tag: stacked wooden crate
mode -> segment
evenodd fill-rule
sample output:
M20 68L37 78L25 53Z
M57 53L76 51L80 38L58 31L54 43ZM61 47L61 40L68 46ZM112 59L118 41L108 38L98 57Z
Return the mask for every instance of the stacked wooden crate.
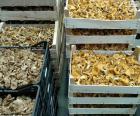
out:
M70 1L67 1L66 7L65 10L65 17L64 22L65 20L66 38L66 44L69 45L87 44L125 44L129 45L128 49L134 47L135 47L135 40L137 32L137 31L140 27L139 18L139 10L137 10L136 6L133 0L132 3L135 10L136 16L136 18L131 20L104 20L98 19L78 18L74 18L69 16L70 13L68 9L68 5ZM74 29L73 31L77 30L75 29L92 30L135 30L134 32L128 35L116 34L118 35L99 35L101 34L95 35L77 35L71 34L70 35L69 30L71 30Z
M0 3L1 10L0 13L0 18L2 21L11 20L56 20L58 16L57 9L57 2L54 0L40 0L42 1L34 0L29 0L31 1L25 0L20 1L16 0L9 0L11 1L7 0L3 1L1 0ZM48 8L49 10L49 7L53 7L53 10L47 11L41 10L42 8L39 6L48 6ZM33 10L35 7L40 7L37 11L30 10L30 11L24 9L27 7L32 7ZM23 10L18 10L18 11L15 9L21 8L22 6Z
M52 45L50 45L51 56L53 60L52 62L54 63L54 68L57 67L58 67L61 47L61 26L62 14L60 13L61 7L62 2L58 0L29 0L31 1L25 0L20 1L16 0L4 0L6 1L1 0L0 3L0 18L1 22L10 22L10 27L11 26L20 26L18 27L27 26L35 26L44 28L44 29L51 25L54 31L53 37L51 41L52 41ZM5 26L1 26L1 28L2 28L9 25L3 25ZM20 23L22 24L17 24L15 23ZM58 70L58 68L55 69ZM14 21L14 25L13 23Z
M138 106L140 103L140 92L139 79L134 79L136 77L132 77L135 81L133 84L129 85L132 82L131 79L127 80L126 78L122 79L117 75L113 75L115 76L110 78L110 77L103 74L106 77L99 77L102 72L98 72L98 69L93 72L92 72L95 66L96 69L97 63L99 67L99 71L102 66L108 65L109 64L104 64L101 60L99 61L95 59L97 55L101 56L105 61L105 55L111 56L112 55L121 56L123 53L128 55L128 57L135 54L134 53L133 51L124 51L120 53L120 51L103 51L99 50L91 51L81 51L73 49L71 53L70 65L69 82L69 96L69 114L72 115L76 114L79 115L87 115L91 114L94 115L98 114L103 115L108 115L112 114L111 116L124 114L127 115L133 115L136 113ZM137 55L136 53L138 60L137 58L138 61L140 57L140 53L139 52ZM107 74L110 69L110 68L104 70ZM137 53L140 49L140 48L136 48L138 49L134 52ZM87 59L84 64L83 59ZM96 60L95 64L92 63ZM114 61L110 61L114 64ZM82 67L79 70L78 67ZM118 63L120 62L118 58ZM137 83L139 85L134 85ZM90 59L92 60L88 60L88 58ZM89 57L87 56L90 55ZM96 56L91 56L94 55ZM117 61L117 56L116 59ZM83 62L82 64L80 63Z
M54 75L56 78L55 72L57 73L59 71L57 67L58 67L59 63L59 56L61 48L61 22L60 20L62 16L61 17L60 8L61 2L58 0L4 0L6 1L0 0L0 22L1 20L0 27L0 47L6 50L7 49L14 49L14 48L20 51L20 49L34 49L34 48L40 51L42 51L41 50L43 46L44 49L42 50L45 54L47 52L50 57L50 53L52 58L48 58L44 56L44 64L49 64L48 68L47 66L41 67L42 70L38 69L39 70L43 72L40 75L40 82L36 84L40 85L38 94L36 98L36 108L32 114L34 116L38 116L38 115L42 116L47 115L54 116L56 112L57 103L56 92L57 88L55 88L55 86ZM23 78L26 77L27 79L31 75L24 75L24 77L22 75L19 77ZM46 50L48 44L50 50L49 54ZM17 94L14 91L19 91L19 88L15 88L17 89L13 91L13 94ZM34 92L32 88L27 94L30 93L32 94ZM32 61L34 61L34 59L27 59L32 62L32 65L34 65ZM37 67L27 66L27 67L31 68L35 68ZM12 56L15 60L16 55ZM28 58L28 56L27 56L23 54L23 56ZM3 79L6 79L6 76L4 75ZM52 70L52 63L53 65L54 70ZM19 60L19 63L24 62ZM3 88L0 92L2 91L2 93L4 89ZM45 41L48 41L47 45ZM32 76L36 77L34 74ZM2 115L3 115L1 111L0 113ZM11 69L11 66L8 67ZM10 83L12 82L9 79ZM9 61L5 61L3 62L7 62ZM36 61L37 65L40 65L37 63ZM23 90L23 92L27 92L25 91ZM9 114L7 115L11 115L13 114ZM47 38L49 38L49 41L48 40ZM30 79L25 80L29 80L30 82ZM17 74L16 70L15 71ZM10 75L9 73L8 76Z
M66 5L65 12L64 25L65 23L66 47L67 58L70 58L70 61L74 60L72 54L76 53L73 50L72 44L73 45L75 50L76 49L75 45L84 44L101 44L105 45L110 44L129 45L125 49L131 51L123 51L124 54L129 54L129 55L134 53L131 49L136 47L136 37L137 33L140 28L139 11L136 6L135 2L132 0L131 1L132 6L135 10L136 16L134 19L128 20L107 20L87 18L80 18L81 15L79 10L79 17L74 18L70 16L69 4L71 4L71 2L75 3L75 6L80 7L79 3L77 2L82 2L86 4L86 1L82 0L83 1L75 0L67 0ZM102 83L101 85L99 84L91 84L89 81L89 84L83 84L81 83L77 84L71 71L77 69L72 69L72 62L70 62L69 67L70 65L69 74L69 91L68 89L69 96L68 94L69 102L69 114L72 115L94 115L98 114L99 115L104 115L102 114L108 115L112 114L112 116L122 114L131 115L135 114L137 108L136 106L140 104L139 94L140 94L139 90L140 88L139 86L132 86L106 85ZM71 33L71 31L76 32L80 32L81 29L84 30L127 30L125 31L131 30L135 32L127 35L120 34L100 35L101 34L95 35L75 35ZM97 51L92 51L101 55L106 54L113 54L120 52L118 49L118 51L110 51L108 50L104 51L101 50ZM83 81L85 77L85 83L87 79L91 80L82 75L82 74L86 72L75 72L75 75L81 75L81 77L74 77L76 78L83 79ZM80 67L81 66L81 71L83 71L81 64L80 65L81 60L84 60L79 56L77 56L77 62L79 59L79 64L75 64ZM71 12L73 9L76 11L75 8L71 6ZM87 11L86 7L84 8L82 12ZM85 68L89 66L84 64L83 68L85 65ZM83 53L83 57L84 56L88 55ZM89 60L90 65L95 65L93 64L92 64ZM78 50L77 50L76 52L83 52ZM95 1L97 0L93 1L91 2L97 2ZM88 52L92 52L90 51L85 51ZM88 65L88 61L86 61L87 63Z

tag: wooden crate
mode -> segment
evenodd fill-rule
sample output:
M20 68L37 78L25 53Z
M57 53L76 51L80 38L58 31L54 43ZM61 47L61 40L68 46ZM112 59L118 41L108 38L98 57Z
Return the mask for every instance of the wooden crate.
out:
M71 60L70 62L70 66L69 83L68 95L69 103L69 113L70 115L79 114L77 115L85 114L83 115L92 114L127 114L131 115L135 114L135 113L137 109L137 105L140 105L140 87L138 86L112 86L94 85L76 85L73 78L72 79L71 70ZM132 97L131 96L127 97L126 96L124 97L115 97L110 96L108 97L75 97L77 96L73 95L77 93L81 93L88 94L86 93L99 94L126 94L137 95ZM82 108L79 107L77 108L73 106L75 104L82 105L86 104L91 105L91 104L102 105L133 105L130 107L126 107L128 106L121 108L122 107L113 108L115 107L110 108L112 107L99 108L101 107L95 108L90 108L86 107ZM102 54L113 54L118 52L120 51L102 51L98 50L100 51L94 51L95 53ZM124 51L124 53L131 54L134 52L132 51ZM139 58L140 58L140 55L139 53Z
M63 38L61 36L62 31L61 29L62 21L63 16L62 11L63 0L29 0L21 0L23 1L15 0L0 0L0 20L5 22L6 21L42 21L55 21L55 29L53 41L52 47L50 49L51 54L51 58L53 66L57 72L59 70L58 68L60 57L61 43ZM53 10L44 10L44 6L46 8L53 8ZM18 7L23 8L23 10L24 11L17 10L15 9L20 8ZM2 8L12 8L12 10L6 10ZM24 10L25 7L27 9L25 10ZM45 26L45 24L41 25L44 26ZM0 28L1 30L1 25ZM33 7L33 11L32 9Z
M9 26L26 26L24 27L29 26L43 27L47 27L48 25L54 27L54 35L52 39L53 39L52 46L50 49L51 59L52 68L54 69L55 73L58 73L59 75L59 67L60 59L61 55L60 57L61 51L61 47L63 36L62 37L63 30L61 28L61 23L59 21L55 21L55 23L53 24L10 24L0 23L0 32L4 27ZM58 78L58 75L57 76Z
M77 18L73 18L69 17L68 4L68 0L67 1L67 2L65 10L65 16L64 20L65 26L66 31L68 29L121 29L136 30L140 29L140 21L138 17L140 17L139 14L140 14L140 10L138 10L136 9L136 5L134 1L132 0L131 0L137 14L137 18L133 20L101 20L95 19ZM116 44L114 43L123 44L128 44L133 45L135 43L136 33L135 33L131 35L107 35L103 36L99 35L84 36L80 35L79 36L74 35L70 35L66 33L66 41L67 45L74 44L108 44Z
M47 27L48 25L52 27L54 27L54 35L52 39L53 39L52 47L50 48L51 54L51 58L58 58L60 53L59 54L61 47L60 49L61 45L61 39L60 34L61 36L59 26L60 26L58 21L57 21L53 24L10 24L0 23L0 29L1 31L4 27L9 26L16 26L21 27L22 26L27 27L27 26L42 27Z
M13 20L51 20L53 21L58 19L59 15L59 9L60 5L59 0L29 0L31 1L27 0L20 0L22 1L16 0L0 0L0 18L2 21ZM3 9L3 7L7 7L5 8L12 7L14 9L15 7L15 9L19 7L26 8L24 7L28 7L37 8L35 7L41 8L38 10L28 10L24 11L20 10L7 10ZM49 11L41 10L42 7L44 6L47 8L47 7L51 7L54 9L52 10L47 10Z

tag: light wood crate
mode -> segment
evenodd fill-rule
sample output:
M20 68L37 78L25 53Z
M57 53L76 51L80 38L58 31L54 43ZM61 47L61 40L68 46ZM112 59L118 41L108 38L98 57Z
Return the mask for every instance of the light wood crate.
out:
M72 54L71 55L70 63L69 65L70 69L69 78L69 83L68 87L69 87L68 91L69 107L69 113L70 115L81 114L85 115L90 114L127 114L131 116L131 115L135 114L137 109L138 105L140 105L140 87L138 86L118 86L92 85L79 85L75 84L73 77L72 79L71 70L71 64ZM86 93L99 94L124 94L122 95L127 94L136 95L138 96L128 97L77 97L73 95L77 93L81 93L88 94ZM82 105L86 104L91 105L91 104L106 105L132 105L132 107L127 107L127 106L123 108L119 107L117 108L111 107L113 108L108 107L102 108L81 108L77 108L73 106L75 104ZM100 54L112 54L120 52L118 51L104 51L98 50L93 52ZM124 51L124 53L129 54L129 55L135 52L131 51ZM139 58L138 58L140 62L140 54L138 54ZM72 49L72 53L74 52L76 51Z
M136 13L137 13L137 15L136 19L132 20L100 20L96 19L78 18L73 18L69 17L68 2L70 1L68 0L67 1L65 9L65 15L64 19L65 27L66 31L68 29L125 29L136 30L140 29L140 19L139 21L140 14L140 10L138 10L136 5L134 1L132 0L131 0ZM135 40L137 32L131 35L103 35L105 36L97 35L86 36L82 35L70 35L66 33L66 41L67 45L78 44L117 44L128 44L132 46L134 45L135 47Z
M58 21L54 21L56 22L53 24L10 24L0 23L0 30L1 30L7 26L10 26L23 27L21 26L26 27L30 26L37 27L48 27L46 26L54 27L54 34L52 39L53 43L52 41L52 47L50 49L51 54L51 58L58 58L60 53L59 54L61 47L60 49L61 45L61 39L60 35L61 37L59 26L60 26Z
M54 21L58 19L59 15L59 9L60 5L59 0L0 0L0 18L2 21L13 20L50 20ZM34 11L19 11L21 10L16 11L10 10L12 11L8 10L3 10L2 8L5 7L12 7L16 9L16 7L40 7L40 10ZM53 7L53 10L47 10L49 11L45 10L47 11L41 10L42 5L43 6L49 7Z

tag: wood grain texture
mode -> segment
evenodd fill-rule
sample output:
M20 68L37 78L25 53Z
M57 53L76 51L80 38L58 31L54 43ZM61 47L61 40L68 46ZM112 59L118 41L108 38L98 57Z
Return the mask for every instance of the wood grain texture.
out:
M112 44L116 43L121 44L127 44L132 43L130 44L134 43L134 41L136 37L136 35L117 35L101 36L78 36L70 35L66 35L66 43L69 44Z
M0 7L5 6L55 6L55 4L56 0L0 0Z
M69 18L67 17L64 19L65 27L71 29L72 27L72 29L76 28L91 29L139 29L140 27L140 21L136 19L137 20L121 20L123 21L119 20L105 20L107 21L99 20L90 19L74 18Z
M131 105L136 104L140 104L140 98L138 97L69 97L69 104L133 104Z
M135 114L136 110L136 108L69 108L69 114Z
M140 94L140 87L133 87L119 86L98 86L94 85L96 86L92 85L76 85L70 84L69 88L70 92L77 93L77 92L82 93L109 93L124 94Z
M52 20L53 21L57 19L57 12L53 11L0 11L0 18L2 21L13 20Z

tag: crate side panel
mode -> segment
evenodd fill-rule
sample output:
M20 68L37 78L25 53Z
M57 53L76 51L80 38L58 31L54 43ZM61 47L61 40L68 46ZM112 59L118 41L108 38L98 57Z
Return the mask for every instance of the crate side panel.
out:
M0 7L7 6L54 6L55 4L55 0L0 0Z
M136 110L136 108L69 108L69 114L135 114Z
M52 20L53 21L57 19L57 13L54 11L0 11L0 18L2 21L15 20Z
M94 44L92 43L97 44L101 44L105 43L108 44L112 43L111 44L115 43L124 44L134 43L134 42L136 35L116 35L102 36L81 36L67 35L66 38L66 43L71 44L92 44L90 43Z
M139 29L140 27L140 23L139 25L140 21L138 20L130 20L120 21L122 20L116 21L118 20L114 21L116 20L112 21L105 21L90 19L82 19L78 18L80 19L72 18L65 18L64 23L65 21L65 27L68 28L81 28L86 29L84 28L91 29Z
M69 97L69 104L140 104L140 98L138 97Z
M140 87L131 87L127 86L129 87L125 86L96 86L92 85L94 86L90 85L78 85L70 84L69 88L70 90L70 92L77 93L112 93L127 94L140 94Z

